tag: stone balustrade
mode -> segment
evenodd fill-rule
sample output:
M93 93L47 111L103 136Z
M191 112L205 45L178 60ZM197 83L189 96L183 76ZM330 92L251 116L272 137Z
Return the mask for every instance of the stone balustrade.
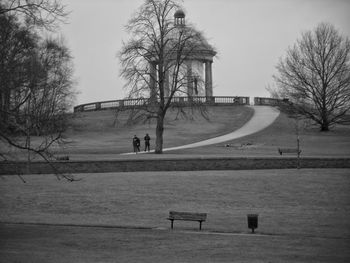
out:
M212 96L208 97L204 96L195 96L191 97L173 97L171 103L175 105L184 106L196 104L211 105L249 105L250 103L249 97L231 96ZM152 102L149 98L139 98L137 99L133 99L115 100L96 102L78 105L79 106L74 107L74 112L78 112L95 111L111 109L123 108L127 108L144 107L148 105Z

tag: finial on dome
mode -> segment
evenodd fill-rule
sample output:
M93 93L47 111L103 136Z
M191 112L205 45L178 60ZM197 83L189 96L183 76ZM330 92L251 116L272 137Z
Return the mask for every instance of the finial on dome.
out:
M178 10L174 13L174 22L175 26L185 26L185 14L183 10L180 9Z

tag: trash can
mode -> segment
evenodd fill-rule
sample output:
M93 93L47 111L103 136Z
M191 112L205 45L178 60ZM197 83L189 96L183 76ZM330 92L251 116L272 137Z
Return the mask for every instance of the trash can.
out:
M252 231L253 234L254 232L254 231L257 227L258 229L258 214L249 214L247 215L248 225L248 229L249 227Z

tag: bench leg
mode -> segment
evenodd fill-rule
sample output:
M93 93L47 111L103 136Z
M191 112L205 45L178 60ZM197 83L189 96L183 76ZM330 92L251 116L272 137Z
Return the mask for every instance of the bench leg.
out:
M173 229L173 224L174 220L171 220L171 229Z
M200 224L199 229L200 231L202 228L202 221L199 221Z

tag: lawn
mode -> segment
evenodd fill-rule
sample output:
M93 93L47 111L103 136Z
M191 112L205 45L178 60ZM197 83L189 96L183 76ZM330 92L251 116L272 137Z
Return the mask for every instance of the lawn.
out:
M119 153L127 153L133 151L132 142L133 135L138 135L143 145L143 138L147 132L151 137L151 147L154 148L155 142L155 121L135 123L131 125L125 125L129 115L129 112L120 113L116 119L116 112L112 110L89 112L76 113L71 116L68 128L63 136L65 144L52 149L54 152L69 155L71 160L95 158L106 159L113 159L120 157ZM192 113L191 109L183 109L186 113L187 117L180 116L176 110L169 110L165 118L164 141L164 148L183 145L226 134L235 130L243 126L252 116L254 111L252 108L244 106L222 106L220 107L207 107L207 114L210 119L205 119L197 110ZM19 154L17 149L9 149L7 145L2 145L0 141L0 154L5 152L11 154L13 160L23 159L27 159L27 152ZM31 140L32 145L42 143L41 138L33 136Z
M199 154L231 156L279 156L277 148L296 148L297 143L296 126L295 120L288 118L285 114L281 114L274 123L262 131L234 140L219 144L171 152L175 154L179 153L193 155ZM336 157L350 157L350 126L338 125L328 132L320 132L318 127L314 126L307 122L300 121L299 126L301 156Z
M142 143L146 133L150 134L152 147L154 147L155 139L155 122L145 123L140 122L132 125L125 125L129 113L119 114L117 119L114 111L108 111L80 113L75 115L71 122L71 127L64 135L69 143L66 148L66 151L72 154L80 153L92 154L123 153L132 151L132 139L135 134L140 138ZM209 120L203 118L199 112L191 113L190 109L185 110L188 118L181 117L176 110L168 112L165 119L164 138L164 148L183 145L184 144L195 142L225 134L239 128L251 118L254 112L252 108L241 106L224 106L220 107L207 107Z
M164 263L185 262L206 262L210 263L217 262L305 262L309 263L332 262L349 262L350 257L349 250L349 240L329 239L314 237L245 235L234 235L191 232L147 229L127 229L117 228L46 226L20 225L0 225L0 256L3 262L49 263L58 262L90 263L101 262L144 262L149 263L160 262Z
M127 114L122 114L116 123L115 111L107 111L79 113L72 118L70 127L64 135L67 144L59 150L70 156L70 160L88 160L125 158L119 154L132 151L131 139L135 133L143 140L143 136L148 132L151 137L151 148L154 148L155 138L155 123L140 123L129 126L122 125L127 118ZM169 112L166 121L164 135L164 148L183 145L226 134L242 127L253 116L253 109L245 106L223 106L221 107L209 107L208 112L210 119L206 120L197 113L190 118L176 118L177 112ZM277 147L296 147L295 121L281 113L274 123L260 132L231 141L202 147L165 152L163 156L201 156L205 155L242 157L267 156L278 157ZM317 127L301 122L300 127L300 145L302 152L301 156L334 157L350 157L350 126L339 125L328 132L320 132ZM14 157L19 158L17 152L13 152ZM33 143L37 140L32 138Z
M105 154L108 158L116 158L116 153L131 152L131 137L135 134L142 138L147 131L152 138L151 144L154 148L155 124L139 124L130 126L114 125L115 116L113 111L98 112L81 113L75 116L71 131L66 133L67 140L71 142L67 146L66 151L73 155L91 156L95 154L101 155ZM226 134L239 128L250 119L253 113L253 108L241 106L225 106L221 107L208 107L210 121L205 120L198 113L194 114L192 119L176 119L176 112L169 112L166 122L164 136L164 148L182 145ZM276 121L265 129L257 133L224 143L190 149L166 152L167 155L202 155L245 156L278 156L277 147L296 147L296 121L281 113ZM320 132L318 127L313 125L308 121L299 121L300 145L302 152L302 156L350 157L350 126L338 125L328 132ZM125 122L126 114L120 116L121 123ZM108 157L108 154L115 154L112 156Z
M113 226L118 228L90 228L82 227L10 225L2 224L0 237L1 247L0 257L16 259L31 256L39 262L42 256L56 250L51 256L56 259L51 262L60 262L60 256L75 258L74 262L113 262L118 261L115 257L120 255L122 262L150 262L231 262L236 260L243 262L296 262L348 262L350 258L350 169L303 169L297 170L221 171L116 173L76 175L83 180L76 182L58 181L53 175L30 175L24 176L27 182L22 184L16 176L3 176L0 187L0 222L14 222ZM209 216L203 226L203 233L199 234L197 222L175 222L175 231L170 231L170 222L166 220L169 210L206 212ZM259 226L253 238L247 226L246 217L248 213L259 213ZM91 255L90 261L86 260Z

